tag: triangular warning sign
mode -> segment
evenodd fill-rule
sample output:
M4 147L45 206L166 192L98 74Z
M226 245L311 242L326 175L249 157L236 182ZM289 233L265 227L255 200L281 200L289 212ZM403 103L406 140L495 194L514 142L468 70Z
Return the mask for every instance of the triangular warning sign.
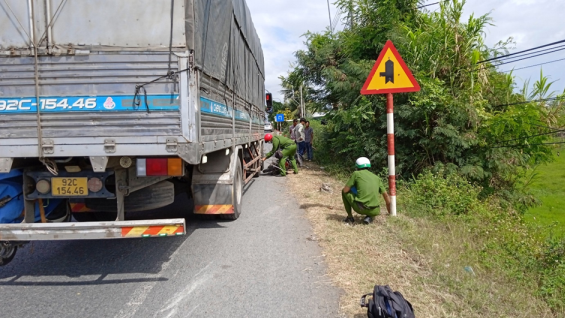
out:
M392 93L415 92L421 90L419 85L403 60L390 39L385 45L367 79L361 91L362 95L379 94Z

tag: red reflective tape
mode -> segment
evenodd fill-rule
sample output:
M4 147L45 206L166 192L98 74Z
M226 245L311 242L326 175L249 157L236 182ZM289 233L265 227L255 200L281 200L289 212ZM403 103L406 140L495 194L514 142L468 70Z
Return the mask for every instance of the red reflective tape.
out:
M142 235L146 235L157 236L159 233L164 227L165 226L152 226L148 228Z
M395 155L395 139L393 134L389 134L387 135L388 149L388 155L392 156Z
M205 205L201 206L196 206L195 209L195 213L198 214L216 215L227 214L234 214L234 209L233 205Z
M130 231L133 230L133 227L123 227L122 230L122 237L128 236L126 235L129 234Z
M180 234L184 234L185 230L184 231L184 226L177 226L179 227L175 230L177 231L174 231L173 235Z
M389 194L392 196L396 196L396 177L394 176L389 176Z

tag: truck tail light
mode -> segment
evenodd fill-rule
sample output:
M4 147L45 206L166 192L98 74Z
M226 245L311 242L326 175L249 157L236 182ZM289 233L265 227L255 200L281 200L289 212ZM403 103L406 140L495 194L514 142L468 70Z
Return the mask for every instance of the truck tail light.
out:
M169 158L167 159L168 171L168 175L171 176L182 176L183 174L183 164L181 159L179 158Z
M168 174L168 169L167 164L168 160L165 158L147 158L146 161L146 172L147 176L167 176Z
M102 180L98 178L94 177L92 178L90 178L87 183L87 186L90 192L96 193L103 189L103 185Z
M137 177L154 176L183 176L184 172L182 159L178 158L137 158Z
M47 180L46 180L42 179L44 180L39 180L36 185L36 188L39 193L43 194L47 194L50 192L51 188L50 182Z

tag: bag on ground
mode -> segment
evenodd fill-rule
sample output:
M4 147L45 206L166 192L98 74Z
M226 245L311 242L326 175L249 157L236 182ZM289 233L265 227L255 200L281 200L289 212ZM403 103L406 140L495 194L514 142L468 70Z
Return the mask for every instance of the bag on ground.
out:
M411 303L405 299L401 293L397 291L394 292L389 286L385 286L375 285L374 290L372 294L363 295L360 303L362 307L368 308L368 318L415 318L414 312ZM367 303L367 296L373 296L371 297Z

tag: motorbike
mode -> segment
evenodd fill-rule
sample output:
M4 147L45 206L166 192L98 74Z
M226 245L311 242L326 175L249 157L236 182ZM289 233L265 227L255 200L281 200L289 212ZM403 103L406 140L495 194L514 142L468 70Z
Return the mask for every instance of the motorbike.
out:
M279 167L280 160L282 159L282 151L278 150L275 154L274 156L276 160L272 162L269 166L262 171L264 174L271 175L276 175L280 174L281 170ZM295 154L295 158L298 167L302 167L304 161L302 156L298 153ZM287 171L292 170L292 166L290 158L286 158L285 165L286 172Z

